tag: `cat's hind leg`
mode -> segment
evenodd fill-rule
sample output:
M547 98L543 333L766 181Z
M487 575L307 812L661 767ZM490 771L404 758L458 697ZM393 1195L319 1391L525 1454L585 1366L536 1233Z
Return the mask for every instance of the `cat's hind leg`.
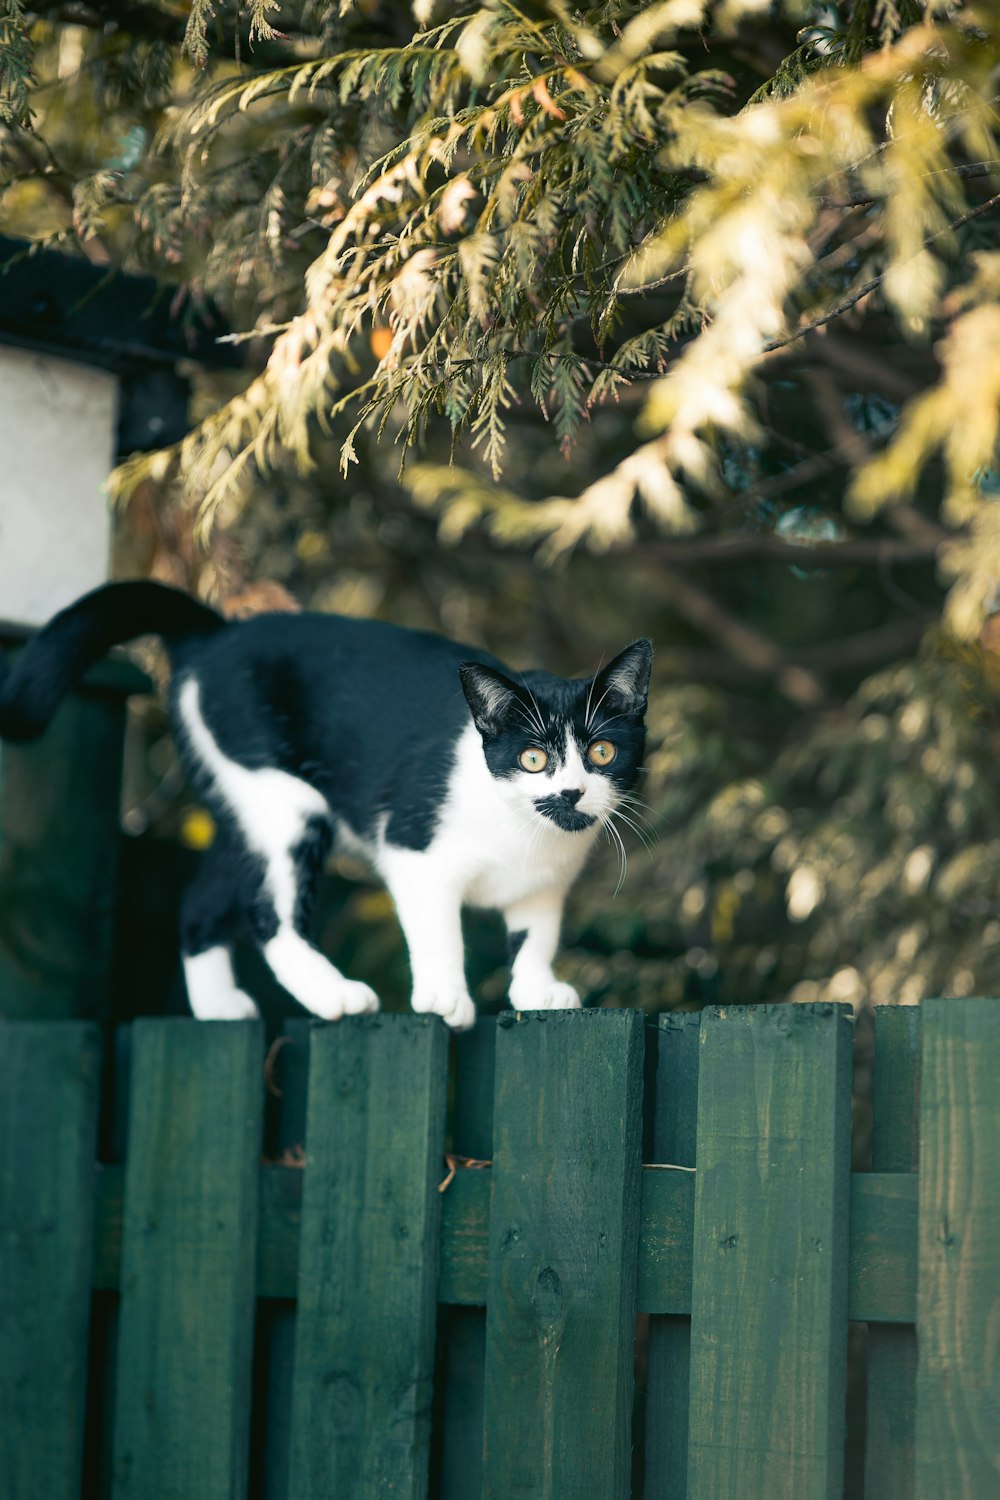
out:
M196 877L184 893L181 904L181 955L189 1004L195 1018L201 1020L237 1020L253 1018L259 1014L255 1003L237 984L232 963L231 943L240 918L241 862L239 852L221 831L215 842L204 854Z
M258 863L259 877L255 888L241 890L242 903L254 936L272 973L285 990L314 1015L327 1020L378 1009L378 998L368 986L348 979L309 942L307 930L315 886L331 841L330 809L323 795L306 781L275 766L248 767L240 764L223 751L202 712L200 683L192 674L182 682L176 696L177 737L195 781L241 848L246 848Z

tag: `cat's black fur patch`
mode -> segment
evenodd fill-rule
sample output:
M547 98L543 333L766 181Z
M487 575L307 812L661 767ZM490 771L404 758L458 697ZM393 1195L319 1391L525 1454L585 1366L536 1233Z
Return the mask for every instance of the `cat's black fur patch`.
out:
M457 671L471 650L437 636L377 622L320 614L261 615L197 644L185 643L173 651L179 685L186 667L197 667L205 721L222 753L247 768L276 767L303 778L324 796L334 812L362 837L373 837L379 817L387 816L386 837L395 845L420 851L429 844L454 761L454 747L470 716ZM365 714L365 746L352 741L350 727L361 711ZM475 658L486 666L500 665L483 651Z
M319 817L310 819L304 838L294 852L294 859L296 878L296 908L294 918L295 929L303 936L309 936L313 913L317 884L333 845L333 831L328 820Z
M596 820L592 817L578 812L565 800L565 794L556 794L536 799L535 807L563 830L571 832L580 831L592 826Z
M507 936L507 957L509 965L513 965L514 961L521 949L528 935L526 929L513 932L509 932Z
M196 876L183 895L181 905L181 949L185 955L197 955L226 942L245 924L259 943L274 936L278 926L272 905L264 890L264 861L247 850L237 830L224 819L218 827L215 840L202 856Z

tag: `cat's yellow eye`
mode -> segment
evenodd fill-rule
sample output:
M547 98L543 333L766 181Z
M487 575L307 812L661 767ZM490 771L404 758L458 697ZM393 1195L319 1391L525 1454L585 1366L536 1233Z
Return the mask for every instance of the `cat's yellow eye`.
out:
M588 746L587 755L590 762L596 766L603 767L610 765L617 755L617 748L613 743L607 740L599 740Z
M531 773L538 773L544 770L548 762L548 755L544 749L533 747L520 752L519 763L523 769Z

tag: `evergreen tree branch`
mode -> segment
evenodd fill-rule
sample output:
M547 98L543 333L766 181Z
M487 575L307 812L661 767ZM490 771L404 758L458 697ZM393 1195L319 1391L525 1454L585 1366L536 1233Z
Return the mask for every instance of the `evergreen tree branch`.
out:
M161 9L157 4L136 0L62 0L34 0L31 12L53 22L72 25L103 32L110 28L129 36L168 42L181 48L185 40L187 17ZM253 33L254 16L239 14L239 25L235 24L227 7L213 18L212 29L222 55L229 57L245 56L244 47L251 47L254 62L273 65L300 60L316 49L320 41L316 33L292 27L280 34Z
M766 342L763 353L770 353L794 343L807 334L834 321L883 284L887 272L883 272L865 283L827 312L799 326L794 333ZM951 233L996 208L1000 205L1000 192L961 215L943 228L924 238L921 248L926 248L944 235Z

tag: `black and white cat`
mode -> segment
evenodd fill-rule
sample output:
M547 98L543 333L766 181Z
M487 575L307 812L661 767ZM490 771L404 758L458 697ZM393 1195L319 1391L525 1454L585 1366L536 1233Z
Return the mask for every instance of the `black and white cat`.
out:
M651 644L638 639L590 680L568 680L539 671L516 674L482 651L390 624L322 614L270 614L235 623L180 592L148 581L106 585L64 610L30 641L0 689L0 737L26 741L40 735L65 692L109 647L149 632L163 637L172 662L170 705L174 733L187 775L217 821L218 835L182 904L182 955L191 1010L200 1019L237 1019L257 1015L255 1003L235 984L230 945L241 922L248 926L278 982L311 1013L327 1019L377 1010L379 999L367 985L343 976L308 940L309 915L318 875L332 846L364 857L392 894L409 950L414 1011L436 1013L457 1030L471 1026L476 1014L466 985L460 913L463 905L500 909L513 955L509 1002L518 1010L576 1007L579 995L552 973L565 899L592 846L636 780L642 758Z

